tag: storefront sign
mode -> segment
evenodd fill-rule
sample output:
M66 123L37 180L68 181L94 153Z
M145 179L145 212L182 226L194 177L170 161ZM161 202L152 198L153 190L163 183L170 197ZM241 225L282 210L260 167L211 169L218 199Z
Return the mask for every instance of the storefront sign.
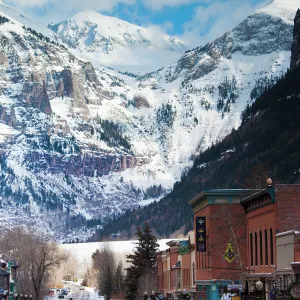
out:
M197 251L202 252L206 252L206 217L196 217L196 236L197 242L196 240L197 247Z
M238 290L242 291L243 287L242 289L242 284L230 284L229 283L228 288L229 291L234 290Z
M300 299L300 282L295 282L289 289L290 294L293 299Z
M224 255L225 260L230 263L232 263L235 259L235 254L233 250L232 244L230 243L228 243L228 245L226 251Z

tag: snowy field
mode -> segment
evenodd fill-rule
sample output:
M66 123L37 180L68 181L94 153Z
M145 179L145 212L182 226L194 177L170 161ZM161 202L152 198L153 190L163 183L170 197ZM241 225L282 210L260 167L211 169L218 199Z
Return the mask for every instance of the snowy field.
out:
M59 247L69 252L76 257L79 264L82 265L90 265L92 261L91 255L98 249L101 249L106 243L113 250L117 257L117 258L122 260L125 266L126 259L126 255L131 254L135 246L137 241L133 240L128 241L119 241L101 242L89 243L67 244L63 244ZM175 239L162 239L157 241L160 246L160 250L165 250L169 247L165 244L170 241Z

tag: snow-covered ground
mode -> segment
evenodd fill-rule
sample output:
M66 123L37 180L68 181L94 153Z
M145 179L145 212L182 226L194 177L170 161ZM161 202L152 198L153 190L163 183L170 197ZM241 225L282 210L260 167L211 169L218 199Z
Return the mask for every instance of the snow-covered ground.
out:
M100 249L106 245L108 245L111 250L115 253L117 258L121 260L126 265L126 255L131 254L136 246L137 240L130 240L128 241L118 241L100 242L88 243L66 244L60 244L60 248L72 254L78 260L79 264L84 265L90 265L92 261L92 254L98 249ZM158 241L160 251L165 250L170 247L165 244L172 240L177 240L175 239L162 239Z
M0 227L25 225L51 231L59 241L86 241L93 233L93 228L76 226L94 218L98 224L129 209L134 209L163 197L192 165L194 156L223 138L241 123L240 116L247 104L251 103L250 95L258 80L274 78L284 73L289 66L293 27L292 21L300 0L275 0L228 32L204 47L198 47L186 53L177 61L170 66L142 76L129 76L100 65L95 58L91 59L93 66L81 52L61 45L61 40L56 34L14 9L0 3L0 13L12 20L0 25L0 38L7 45L0 54L0 102L1 108L0 139L3 160L0 169L1 190ZM138 29L120 21L101 16L111 27L109 32L99 24L96 30L94 16L87 25L84 17L79 15L78 19L57 26L62 36L69 36L82 47L101 46L88 39L86 29L90 29L107 38L114 36L114 45L124 46L127 29L132 34L131 38L138 44ZM218 106L220 98L220 88L227 80L231 82L234 101L229 102L227 110ZM73 21L78 25L78 32L69 27ZM32 29L42 32L43 36L37 35ZM103 125L103 121L108 123L107 128ZM112 139L115 132L120 134Z

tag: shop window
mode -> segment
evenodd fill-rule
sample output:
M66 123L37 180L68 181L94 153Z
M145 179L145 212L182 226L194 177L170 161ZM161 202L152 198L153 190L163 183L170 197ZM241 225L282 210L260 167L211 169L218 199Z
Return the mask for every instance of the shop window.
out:
M274 263L274 252L273 237L273 232L271 227L270 232L270 253L271 251L270 256L270 262L272 266Z
M224 293L224 287L219 287L218 289L219 299L221 299Z
M250 254L251 266L253 266L253 236L251 232L250 237Z
M266 229L265 232L265 265L268 265L268 234Z
M262 241L263 243L262 234L261 230L259 234L260 236L260 265L263 265L263 248Z
M258 243L257 238L257 234L255 231L255 266L258 266Z

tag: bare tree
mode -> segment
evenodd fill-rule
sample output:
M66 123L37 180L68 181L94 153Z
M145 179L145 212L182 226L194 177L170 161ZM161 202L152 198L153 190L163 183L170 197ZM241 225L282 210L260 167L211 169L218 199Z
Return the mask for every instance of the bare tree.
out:
M31 259L31 278L33 285L35 297L36 300L40 299L42 289L44 280L46 279L51 269L60 265L61 262L67 259L67 256L64 255L60 255L57 244L53 242L48 242L41 239L37 239L35 251L33 249L32 253L35 254Z
M41 299L45 293L50 275L54 268L58 266L63 261L67 259L67 255L60 252L56 243L50 241L46 241L43 237L38 236L34 233L20 229L9 231L1 238L0 245L0 251L9 257L18 259L20 262L20 267L18 273L18 289L19 293L30 295L33 295L34 299L37 300Z
M120 260L116 269L114 280L114 287L116 294L119 294L123 292L124 288L124 275L123 264Z
M116 271L116 258L114 252L110 248L108 244L105 244L101 249L96 251L92 256L93 260L93 266L98 272L98 279L99 289L102 294L105 294L107 300L110 300L111 296L114 291L114 278Z

